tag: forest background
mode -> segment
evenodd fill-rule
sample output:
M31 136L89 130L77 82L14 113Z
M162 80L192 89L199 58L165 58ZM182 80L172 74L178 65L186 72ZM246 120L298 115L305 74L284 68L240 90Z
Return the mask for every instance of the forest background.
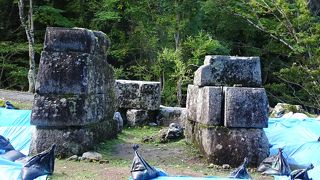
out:
M162 104L172 106L185 106L187 85L192 83L195 70L203 64L204 55L260 56L262 65L263 85L267 91L270 105L274 106L277 102L283 102L302 105L310 111L320 111L320 3L315 0L173 0L33 0L32 5L35 46L35 60L37 69L43 44L45 30L48 26L71 27L80 27L102 31L107 34L111 42L108 52L108 62L114 67L116 79L126 79L160 81L162 86ZM20 21L18 4L18 0L0 0L0 88L28 91L29 50L26 32ZM25 2L25 11L30 10L29 0L19 0Z

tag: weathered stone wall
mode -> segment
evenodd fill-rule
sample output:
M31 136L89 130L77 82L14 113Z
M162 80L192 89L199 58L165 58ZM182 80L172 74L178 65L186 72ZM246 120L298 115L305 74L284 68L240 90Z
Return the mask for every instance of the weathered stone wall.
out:
M206 56L204 63L195 73L194 85L188 85L187 98L187 120L185 123L185 129L187 141L195 144L205 156L209 162L217 164L228 164L232 166L238 166L246 156L251 166L257 166L269 153L269 144L265 134L262 128L267 127L268 115L268 102L265 90L261 87L261 80L260 59L256 57L209 56Z
M112 68L107 61L106 53L109 43L104 33L80 28L72 28L74 29L47 27L44 45L44 50L41 55L36 84L36 91L31 120L31 125L36 125L36 129L33 135L31 146L31 153L38 153L50 147L53 143L57 145L56 152L58 155L63 157L75 154L79 155L86 151L93 149L94 145L102 140L110 138L116 135L117 129L113 116L116 106L115 107L114 73Z
M124 118L126 124L130 126L138 126L147 124L151 122L156 122L156 116L160 107L161 101L160 86L160 82L143 81L127 80L117 80L115 85L117 101L118 110Z

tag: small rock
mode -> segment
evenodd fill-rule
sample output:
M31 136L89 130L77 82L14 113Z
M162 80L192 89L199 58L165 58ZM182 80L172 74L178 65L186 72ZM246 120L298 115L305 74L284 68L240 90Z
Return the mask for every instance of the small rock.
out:
M175 123L171 123L169 126L169 127L166 137L168 139L179 139L183 137L183 129L179 124Z
M100 160L99 163L102 164L108 164L110 162L107 160Z
M75 161L79 160L77 155L74 155L66 159L68 161Z
M153 127L158 126L156 123L152 122L148 124L149 126Z
M230 165L228 164L223 164L222 166L223 167L221 168L225 170L230 169Z
M146 136L142 138L142 142L144 143L151 142L153 141L153 137L147 136Z
M164 128L159 131L155 139L161 143L165 143L171 140L176 140L180 139L184 137L183 133L183 129L179 124L175 123L171 123L169 127L168 128Z
M215 165L211 163L211 164L208 165L207 168L214 168L215 166Z
M121 112L115 112L113 118L113 120L115 120L117 124L117 131L120 132L122 131L123 127L123 119L120 113Z
M84 154L83 152L82 159L82 160L95 161L100 161L102 159L102 155L100 153L94 152L85 152Z
M250 173L254 173L255 171L255 169L251 168L249 169L248 169Z
M270 117L274 117L278 118L282 117L286 114L290 112L296 113L298 113L296 112L301 113L305 112L302 107L301 105L295 105L284 103L278 103L272 110L270 116Z

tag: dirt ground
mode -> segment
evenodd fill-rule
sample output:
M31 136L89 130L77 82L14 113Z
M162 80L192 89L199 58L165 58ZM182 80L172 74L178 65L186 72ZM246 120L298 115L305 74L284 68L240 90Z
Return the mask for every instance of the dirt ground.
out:
M31 103L32 105L33 99L33 93L25 92L21 91L17 91L7 90L0 89L0 100L2 100L7 101L5 100L13 101L21 103Z
M104 164L85 162L74 162L62 160L56 160L56 167L54 175L50 179L56 180L69 179L83 179L106 180L122 180L129 179L130 175L130 169L133 156L133 152L130 144L118 144L116 150L111 154L120 159L115 160L111 159L110 163ZM148 162L150 164L164 171L171 176L182 176L205 177L209 176L222 177L227 177L232 169L228 169L224 170L216 167L209 168L205 161L199 157L195 157L191 155L184 148L163 148L151 147L154 145L142 145L140 153ZM270 180L274 178L259 175L258 173L251 173L253 179L260 180Z

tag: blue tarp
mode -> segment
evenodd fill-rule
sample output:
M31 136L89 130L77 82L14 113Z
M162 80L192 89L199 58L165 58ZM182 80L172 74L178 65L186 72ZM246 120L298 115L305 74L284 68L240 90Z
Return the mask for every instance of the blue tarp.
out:
M18 150L24 154L28 155L31 139L31 133L33 128L36 128L30 125L31 110L20 110L8 109L0 108L0 135L1 135L9 139L14 148ZM24 164L9 161L0 157L0 174L1 180L16 180L20 179L20 172ZM36 179L39 180L45 180L47 176L42 176Z
M269 142L272 146L270 149L271 156L277 154L278 148L282 148L284 157L286 158L291 168L295 169L298 168L305 168L312 163L314 165L314 169L309 171L308 172L309 177L315 179L320 179L320 143L318 140L320 136L320 121L313 118L302 119L286 118L269 118L269 127L264 129L268 138ZM280 177L278 176L274 178L278 180L282 179L286 179L286 177Z

